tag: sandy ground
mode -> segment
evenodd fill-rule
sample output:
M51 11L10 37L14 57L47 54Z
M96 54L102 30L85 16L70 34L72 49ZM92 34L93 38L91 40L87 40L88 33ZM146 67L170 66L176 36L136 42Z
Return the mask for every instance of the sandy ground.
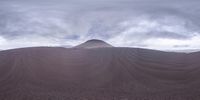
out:
M90 49L80 48L60 48L38 47L33 48L28 48L16 49L4 51L0 51L0 100L200 100L200 52L187 54L183 53L170 53L158 51L133 48L118 48L114 47L106 48L94 48Z

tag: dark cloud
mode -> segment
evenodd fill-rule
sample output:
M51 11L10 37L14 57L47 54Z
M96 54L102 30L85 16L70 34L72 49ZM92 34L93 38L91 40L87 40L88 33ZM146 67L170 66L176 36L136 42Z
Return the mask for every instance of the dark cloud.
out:
M174 45L173 47L177 48L184 47L190 47L190 45Z
M189 39L193 36L187 35L185 35L180 33L178 34L179 33L167 32L168 31L162 32L155 32L157 31L153 32L153 31L149 33L145 33L145 37L146 35L148 39L148 37L155 38L165 38L178 39L183 39L181 40L188 39Z

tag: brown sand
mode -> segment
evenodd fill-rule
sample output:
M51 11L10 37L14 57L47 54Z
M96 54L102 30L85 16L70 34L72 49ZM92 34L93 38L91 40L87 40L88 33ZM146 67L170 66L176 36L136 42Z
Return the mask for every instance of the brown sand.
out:
M118 48L114 47L106 48L94 48L90 49L80 48L61 48L39 47L33 48L26 48L3 51L0 51L0 100L200 100L200 52L187 54L183 53L170 53L158 51L133 48Z

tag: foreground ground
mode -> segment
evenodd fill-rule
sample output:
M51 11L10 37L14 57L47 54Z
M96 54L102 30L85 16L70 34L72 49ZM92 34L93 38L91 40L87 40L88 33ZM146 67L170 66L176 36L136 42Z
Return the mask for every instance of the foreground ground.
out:
M200 53L173 53L150 50L131 48L117 48L113 47L101 48L93 48L89 49L83 48L58 48L39 47L35 48L29 48L0 51L0 100L200 100Z

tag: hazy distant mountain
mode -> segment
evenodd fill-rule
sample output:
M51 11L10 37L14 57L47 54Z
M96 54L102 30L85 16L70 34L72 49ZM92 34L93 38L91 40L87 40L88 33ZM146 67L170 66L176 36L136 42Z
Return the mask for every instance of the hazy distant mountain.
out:
M109 47L113 47L113 46L101 40L93 39L91 40L89 40L84 43L81 44L77 46L74 47L76 48L96 48Z
M199 52L200 50L198 49L186 49L184 50L169 50L167 51L177 52L190 53L195 52Z

